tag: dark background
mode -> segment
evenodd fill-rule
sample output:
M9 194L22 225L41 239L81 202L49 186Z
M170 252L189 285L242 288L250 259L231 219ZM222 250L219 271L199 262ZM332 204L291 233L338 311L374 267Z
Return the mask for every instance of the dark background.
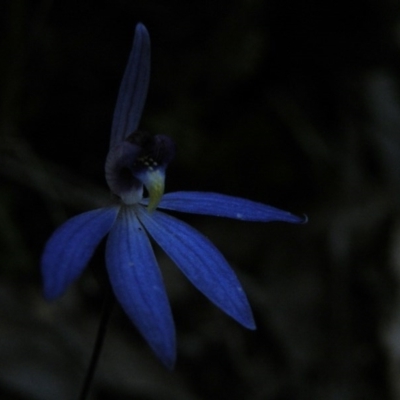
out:
M400 300L397 293L400 280L400 110L399 87L400 3L396 1L237 0L187 1L51 1L7 0L0 4L0 389L1 399L75 400L87 366L101 311L103 292L90 270L104 261L101 248L82 278L59 300L50 305L42 299L39 263L42 248L53 230L68 217L98 206L109 196L103 172L114 105L137 21L145 23L152 38L152 69L150 89L141 127L151 132L168 134L176 141L178 154L168 170L167 191L182 190L214 191L249 198L310 217L308 225L246 223L207 217L182 216L219 246L241 280L254 310L258 330L253 332L240 327L191 287L161 251L156 250L169 292L178 333L178 361L173 374L162 367L119 308L113 312L91 399L179 400L221 399L272 400L400 399Z

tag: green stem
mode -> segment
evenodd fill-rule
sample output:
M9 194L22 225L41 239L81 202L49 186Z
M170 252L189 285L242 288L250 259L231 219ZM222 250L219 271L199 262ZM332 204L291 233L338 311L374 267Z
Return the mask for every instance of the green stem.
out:
M103 305L101 318L98 329L96 339L92 353L89 366L88 367L85 378L83 382L79 397L79 400L86 400L90 390L94 375L102 348L103 345L107 327L113 307L115 299L110 288L107 288L107 293L106 293Z

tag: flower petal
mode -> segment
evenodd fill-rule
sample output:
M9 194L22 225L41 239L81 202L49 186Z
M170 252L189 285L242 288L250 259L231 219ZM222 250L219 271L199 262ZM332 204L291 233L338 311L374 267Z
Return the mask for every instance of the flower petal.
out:
M255 329L255 324L253 319L252 312L245 294L236 276L222 255L209 240L184 222L158 211L149 214L145 208L141 208L138 214L139 218L151 235L193 284L214 303L230 316L244 326L250 329Z
M245 199L225 195L217 193L201 192L190 192L183 191L165 194L159 204L158 208L182 212L232 218L237 220L266 222L275 221L280 221L294 223L303 223L307 222L307 216L300 217L274 207Z
M129 58L120 87L117 101L114 113L110 141L110 148L115 146L130 134L137 130L140 120L147 95L150 73L150 39L148 31L143 24L139 23L136 27L133 46Z
M112 287L117 298L124 310L157 355L168 368L172 368L175 361L176 353L175 332L173 319L163 281L148 236L136 216L134 207L123 207L108 237L106 249L106 263Z
M44 285L44 295L46 299L51 300L56 298L62 294L70 283L79 277L95 250L99 243L110 230L114 222L118 212L119 207L109 207L95 210L83 213L68 220L55 231L46 244L41 261L41 268Z

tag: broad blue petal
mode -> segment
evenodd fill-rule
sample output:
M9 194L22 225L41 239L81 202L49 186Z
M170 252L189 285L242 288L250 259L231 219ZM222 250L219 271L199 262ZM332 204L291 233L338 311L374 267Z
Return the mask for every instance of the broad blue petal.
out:
M149 214L143 207L138 214L139 218L154 239L195 286L214 303L242 325L250 329L255 329L255 324L253 319L252 312L245 294L236 276L222 255L209 240L184 222L158 211Z
M157 355L168 368L172 368L175 362L176 352L175 332L173 319L164 285L148 236L136 216L134 207L123 207L108 237L106 249L106 263L112 287L117 298L124 310Z
M140 120L147 95L150 73L150 39L148 31L143 24L139 23L136 27L133 46L129 58L120 87L113 118L110 142L110 148L115 146L130 134L137 130Z
M190 192L182 191L165 194L157 208L196 214L200 214L231 218L246 221L257 221L261 222L280 221L294 223L306 223L307 217L300 217L274 207L245 199L225 195L216 193L200 192Z
M55 231L48 241L46 245L42 256L41 265L44 287L44 295L46 299L51 300L60 296L71 283L80 276L99 243L110 230L114 222L118 212L118 207L109 207L95 210L83 213L68 220Z

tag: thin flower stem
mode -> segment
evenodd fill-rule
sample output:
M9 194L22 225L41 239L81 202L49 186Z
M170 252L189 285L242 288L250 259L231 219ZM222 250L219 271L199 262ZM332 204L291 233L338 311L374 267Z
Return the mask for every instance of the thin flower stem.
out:
M108 287L106 290L106 294L104 300L102 309L102 313L98 329L96 338L89 365L82 386L78 400L86 400L90 390L94 375L98 362L99 358L103 345L108 323L110 318L113 307L115 300L111 288Z

